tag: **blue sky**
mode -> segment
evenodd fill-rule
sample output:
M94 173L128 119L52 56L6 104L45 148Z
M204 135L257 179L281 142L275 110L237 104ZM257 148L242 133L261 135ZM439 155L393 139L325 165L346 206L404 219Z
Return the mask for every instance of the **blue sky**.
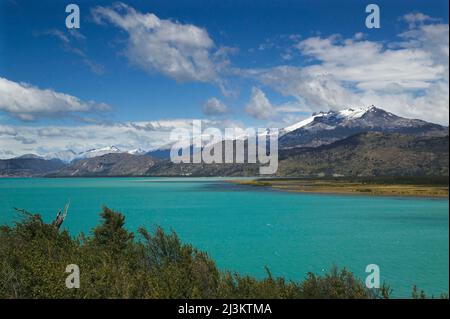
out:
M106 144L105 140L93 140L94 145L87 145L89 138L73 137L68 145L56 140L37 135L36 130L45 128L58 130L100 126L166 121L163 126L174 120L200 118L219 125L284 126L302 119L316 111L374 104L400 115L448 124L448 70L448 1L374 1L381 10L381 29L367 29L365 24L367 1L125 1L121 3L106 1L74 1L81 9L81 28L71 32L65 26L65 7L70 1L38 1L0 0L0 85L0 139L9 153L54 151L70 147L78 149ZM142 135L129 144L140 147Z

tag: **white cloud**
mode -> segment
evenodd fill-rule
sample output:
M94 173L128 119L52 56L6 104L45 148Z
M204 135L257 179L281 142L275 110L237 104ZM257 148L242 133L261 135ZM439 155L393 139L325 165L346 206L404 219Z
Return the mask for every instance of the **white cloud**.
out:
M0 111L6 112L11 116L18 118L25 121L32 121L41 117L61 117L70 116L79 113L94 113L100 111L106 111L110 109L108 105L91 101L83 101L74 96L63 93L60 93L50 89L41 89L26 83L19 83L0 77Z
M249 102L245 108L246 113L253 117L257 119L270 119L274 117L277 113L276 107L274 107L261 89L254 87L252 88L251 97Z
M204 82L217 81L217 65L211 60L211 52L215 44L206 30L191 24L183 24L177 21L162 19L151 13L142 13L123 3L118 3L110 7L96 7L91 11L96 23L110 23L124 30L128 35L126 55L131 62L149 72L158 72L178 81L199 81Z
M352 39L343 39L337 35L326 38L312 37L301 41L295 46L305 58L310 59L310 64L302 67L284 65L266 69L240 70L241 75L253 78L286 96L297 98L298 106L302 111L317 111L331 109L342 109L349 106L376 105L401 116L418 118L442 124L448 125L449 105L449 39L449 25L440 23L425 24L431 19L418 15L409 18L409 22L420 21L425 23L412 25L407 31L399 34L399 42L384 43L366 40L359 36Z
M208 116L223 115L229 112L229 110L227 106L221 101L214 97L209 99L205 102L205 103L202 108L203 113Z
M336 109L342 108L347 105L352 103L353 96L331 75L325 72L314 74L305 69L289 66L282 66L269 69L255 70L247 72L247 76L252 76L262 83L281 93L286 96L291 96L297 99L299 111L305 111L310 112L319 110Z
M11 127L2 125L0 125L0 136L4 135L15 136L17 135L17 133L15 129Z
M354 34L354 39L357 40L361 40L365 38L366 36L367 35L361 32L358 32Z
M17 136L13 138L16 139L14 140L21 142L23 144L27 145L32 144L36 144L36 140L28 138L21 136Z
M297 101L292 101L280 104L273 104L266 95L260 88L253 87L251 93L250 99L245 108L245 112L253 118L261 120L268 120L265 124L269 127L276 127L280 128L285 126L291 124L293 119L299 119L298 114L304 111Z
M428 53L434 64L443 66L446 70L448 76L449 43L449 24L431 24L429 25L422 25L416 28L412 28L405 32L400 34L400 36L404 41L400 43L400 45L410 50L418 50Z
M428 87L432 81L439 80L445 72L445 67L434 63L429 53L422 50L405 49L401 48L393 50L384 48L382 44L370 41L356 41L348 40L340 41L333 38L315 38L307 39L299 43L297 47L304 54L320 61L320 64L314 65L307 68L308 72L315 74L320 73L330 73L338 80L354 84L358 89L367 90L383 90L394 84L406 90L424 89Z
M402 19L408 23L410 28L413 28L417 26L426 22L434 22L440 20L429 16L419 12L415 12L417 13L409 13L403 16Z

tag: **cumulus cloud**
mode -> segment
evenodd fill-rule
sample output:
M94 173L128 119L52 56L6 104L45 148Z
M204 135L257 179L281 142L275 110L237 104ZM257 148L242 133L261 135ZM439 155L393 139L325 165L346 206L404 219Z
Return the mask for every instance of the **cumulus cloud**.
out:
M338 109L353 102L355 102L350 92L346 90L332 74L322 72L317 74L311 73L306 69L290 66L280 66L269 69L253 70L245 74L255 78L262 83L268 86L286 96L290 96L296 98L299 111L304 111L311 112L325 108Z
M246 113L255 118L264 120L273 118L277 113L276 109L269 100L261 89L254 87L252 88L251 97L249 102L245 108Z
M425 14L418 12L414 12L416 13L409 13L404 16L400 19L406 21L409 25L410 28L414 28L418 25L422 24L426 22L434 22L439 21L439 19L433 18Z
M74 96L49 89L41 89L26 83L19 83L0 77L0 111L5 112L11 116L18 118L25 121L32 121L42 117L65 117L80 113L93 113L101 111L106 111L110 109L109 105L102 103L97 103L93 101L84 101Z
M252 87L251 94L249 102L245 105L245 112L252 117L259 120L264 120L267 127L276 127L281 128L299 121L305 117L305 113L297 101L292 101L280 104L276 104L272 103L264 92L259 87Z
M330 73L338 80L354 84L358 89L367 90L383 90L394 84L406 90L424 89L428 87L432 81L439 80L444 75L445 67L434 63L429 53L421 50L412 50L408 48L390 49L385 49L381 43L369 41L336 40L332 38L323 38L314 37L300 42L297 46L302 53L320 61L320 64L308 67L308 72L315 74L322 73Z
M410 23L409 29L399 35L399 41L388 43L370 41L358 36L350 39L344 39L337 35L326 37L311 37L298 42L296 46L305 59L310 59L310 63L303 67L283 65L267 69L240 70L241 75L253 78L286 96L297 98L299 108L305 111L316 111L330 109L341 109L349 106L376 105L402 116L418 118L442 124L448 125L449 103L449 25L440 23L430 23L434 19L416 14L407 18ZM270 110L266 103L266 109Z
M132 63L149 72L159 72L180 82L191 81L207 82L212 81L218 81L217 66L211 56L214 43L205 29L192 25L166 19L161 19L152 13L142 13L123 3L117 3L110 7L104 7L98 6L91 10L94 21L101 24L110 23L126 32L128 36L125 54Z
M214 97L209 99L208 99L204 104L202 108L203 114L207 115L208 116L216 116L223 115L229 112L228 108L223 102L218 99Z

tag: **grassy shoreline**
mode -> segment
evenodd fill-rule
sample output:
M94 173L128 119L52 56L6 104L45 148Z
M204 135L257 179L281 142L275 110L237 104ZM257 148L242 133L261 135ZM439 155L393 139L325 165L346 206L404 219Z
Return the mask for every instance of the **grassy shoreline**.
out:
M354 195L377 196L421 197L434 198L448 198L449 194L448 177L428 178L390 178L356 178L352 179L346 178L272 178L257 179L248 181L236 180L231 180L231 182L241 185L268 188L282 191L302 193L333 194L345 194Z

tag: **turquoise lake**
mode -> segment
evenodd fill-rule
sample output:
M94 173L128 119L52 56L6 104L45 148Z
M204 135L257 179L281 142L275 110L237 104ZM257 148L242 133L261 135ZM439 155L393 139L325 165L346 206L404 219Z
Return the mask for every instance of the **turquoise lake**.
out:
M361 278L365 278L365 267L369 264L377 264L380 268L382 281L389 283L395 297L410 297L414 283L429 294L438 294L449 291L449 203L447 199L399 198L287 193L232 185L220 179L197 178L75 178L71 179L0 179L0 224L10 223L18 216L13 207L23 208L41 214L46 221L51 221L70 198L71 204L69 213L64 225L71 233L88 232L98 223L102 204L125 214L127 227L132 230L142 225L150 229L156 225L176 231L184 242L189 242L210 254L221 268L261 277L265 275L264 266L269 267L273 274L300 280L310 271L321 274L335 265L348 268Z

